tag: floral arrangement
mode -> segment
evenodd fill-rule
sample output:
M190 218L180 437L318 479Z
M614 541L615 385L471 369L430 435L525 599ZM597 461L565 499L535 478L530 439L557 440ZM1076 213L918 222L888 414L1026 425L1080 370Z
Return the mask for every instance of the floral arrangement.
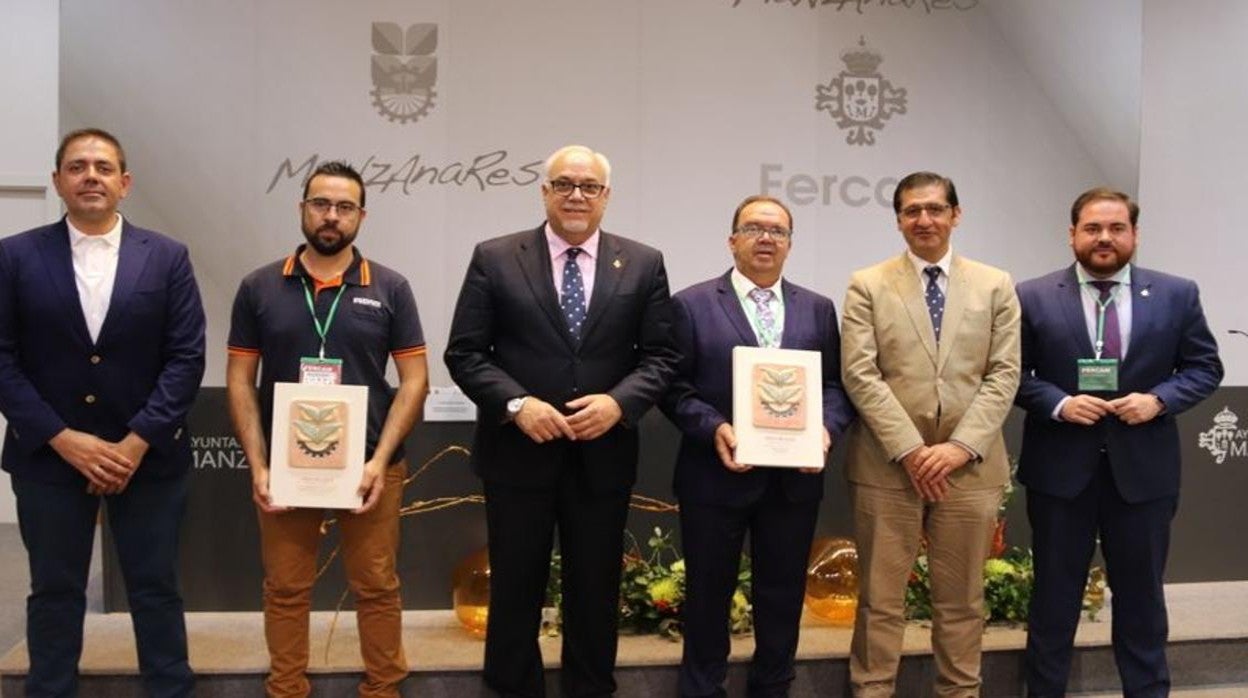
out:
M984 568L984 591L985 615L988 623L1026 624L1034 577L1034 559L1030 549L1012 548L1006 551L1004 541L1005 513L1014 491L1012 480L1005 490L999 509L997 527L994 533L991 557L986 562ZM925 541L910 574L905 596L906 618L913 620L929 620L933 617L930 587L930 573ZM1105 576L1098 566L1090 570L1083 601L1083 610L1089 620L1094 620L1104 605Z
M624 555L620 592L620 631L638 634L657 634L673 641L680 641L682 634L680 613L685 597L685 563L672 541L672 532L656 527L647 542L645 554L636 539L626 531L630 544ZM730 629L733 634L747 634L753 631L751 596L751 570L748 556L743 555L730 611ZM560 606L560 559L557 552L552 558L551 576L548 585L548 602L557 610ZM559 622L556 610L544 629L547 634L557 634Z

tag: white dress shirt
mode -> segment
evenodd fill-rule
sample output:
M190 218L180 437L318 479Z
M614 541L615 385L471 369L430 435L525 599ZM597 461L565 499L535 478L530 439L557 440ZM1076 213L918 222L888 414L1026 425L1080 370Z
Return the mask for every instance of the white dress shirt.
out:
M88 235L75 228L67 219L76 287L89 333L93 342L98 341L100 330L108 312L116 276L122 227L122 217L118 213L115 225L104 235Z

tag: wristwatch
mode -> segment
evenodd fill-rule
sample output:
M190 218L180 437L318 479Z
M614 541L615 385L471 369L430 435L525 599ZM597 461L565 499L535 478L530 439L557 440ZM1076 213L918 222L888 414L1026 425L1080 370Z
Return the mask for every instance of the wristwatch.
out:
M506 405L507 418L513 421L521 410L528 396L521 396L509 400Z

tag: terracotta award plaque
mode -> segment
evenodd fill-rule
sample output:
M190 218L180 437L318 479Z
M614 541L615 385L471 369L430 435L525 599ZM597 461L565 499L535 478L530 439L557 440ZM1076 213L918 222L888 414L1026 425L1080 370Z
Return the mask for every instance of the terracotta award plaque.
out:
M824 465L822 411L822 354L816 351L738 346L733 349L733 426L737 438L736 461L755 466L818 468Z
M275 383L274 390L270 454L270 495L274 505L290 507L353 508L360 506L362 498L356 493L364 471L368 387L356 385L328 385L305 383Z

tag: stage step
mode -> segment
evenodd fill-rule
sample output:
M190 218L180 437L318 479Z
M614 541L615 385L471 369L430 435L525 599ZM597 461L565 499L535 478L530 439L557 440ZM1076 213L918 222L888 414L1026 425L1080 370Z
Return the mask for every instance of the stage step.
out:
M1248 582L1171 585L1167 589L1171 615L1171 643L1169 650L1176 696L1248 696ZM260 613L196 613L187 615L191 661L200 678L195 695L204 698L260 695L267 662ZM404 686L404 696L483 696L480 677L483 643L459 628L451 611L410 611L404 613L404 644L413 673ZM130 621L126 614L90 614L87 620L85 649L82 664L82 695L97 698L137 696L138 679ZM360 666L354 614L346 611L335 620L333 613L313 613L311 667L314 695L329 698L353 694ZM790 694L795 697L847 695L850 631L809 618L802 631L796 680ZM622 636L617 675L620 697L674 695L681 644L650 636ZM1069 687L1074 696L1120 695L1109 640L1111 607L1095 621L1082 623L1076 638L1077 652ZM1021 658L1026 634L1021 629L994 627L986 629L983 695L991 698L1021 695ZM929 695L934 674L929 630L918 623L908 627L897 695L919 697ZM28 662L24 642L0 658L0 697L23 697L22 683ZM731 695L744 695L752 638L734 640L728 690ZM540 644L548 667L558 667L560 639L547 637ZM548 673L551 697L559 695L556 668Z

